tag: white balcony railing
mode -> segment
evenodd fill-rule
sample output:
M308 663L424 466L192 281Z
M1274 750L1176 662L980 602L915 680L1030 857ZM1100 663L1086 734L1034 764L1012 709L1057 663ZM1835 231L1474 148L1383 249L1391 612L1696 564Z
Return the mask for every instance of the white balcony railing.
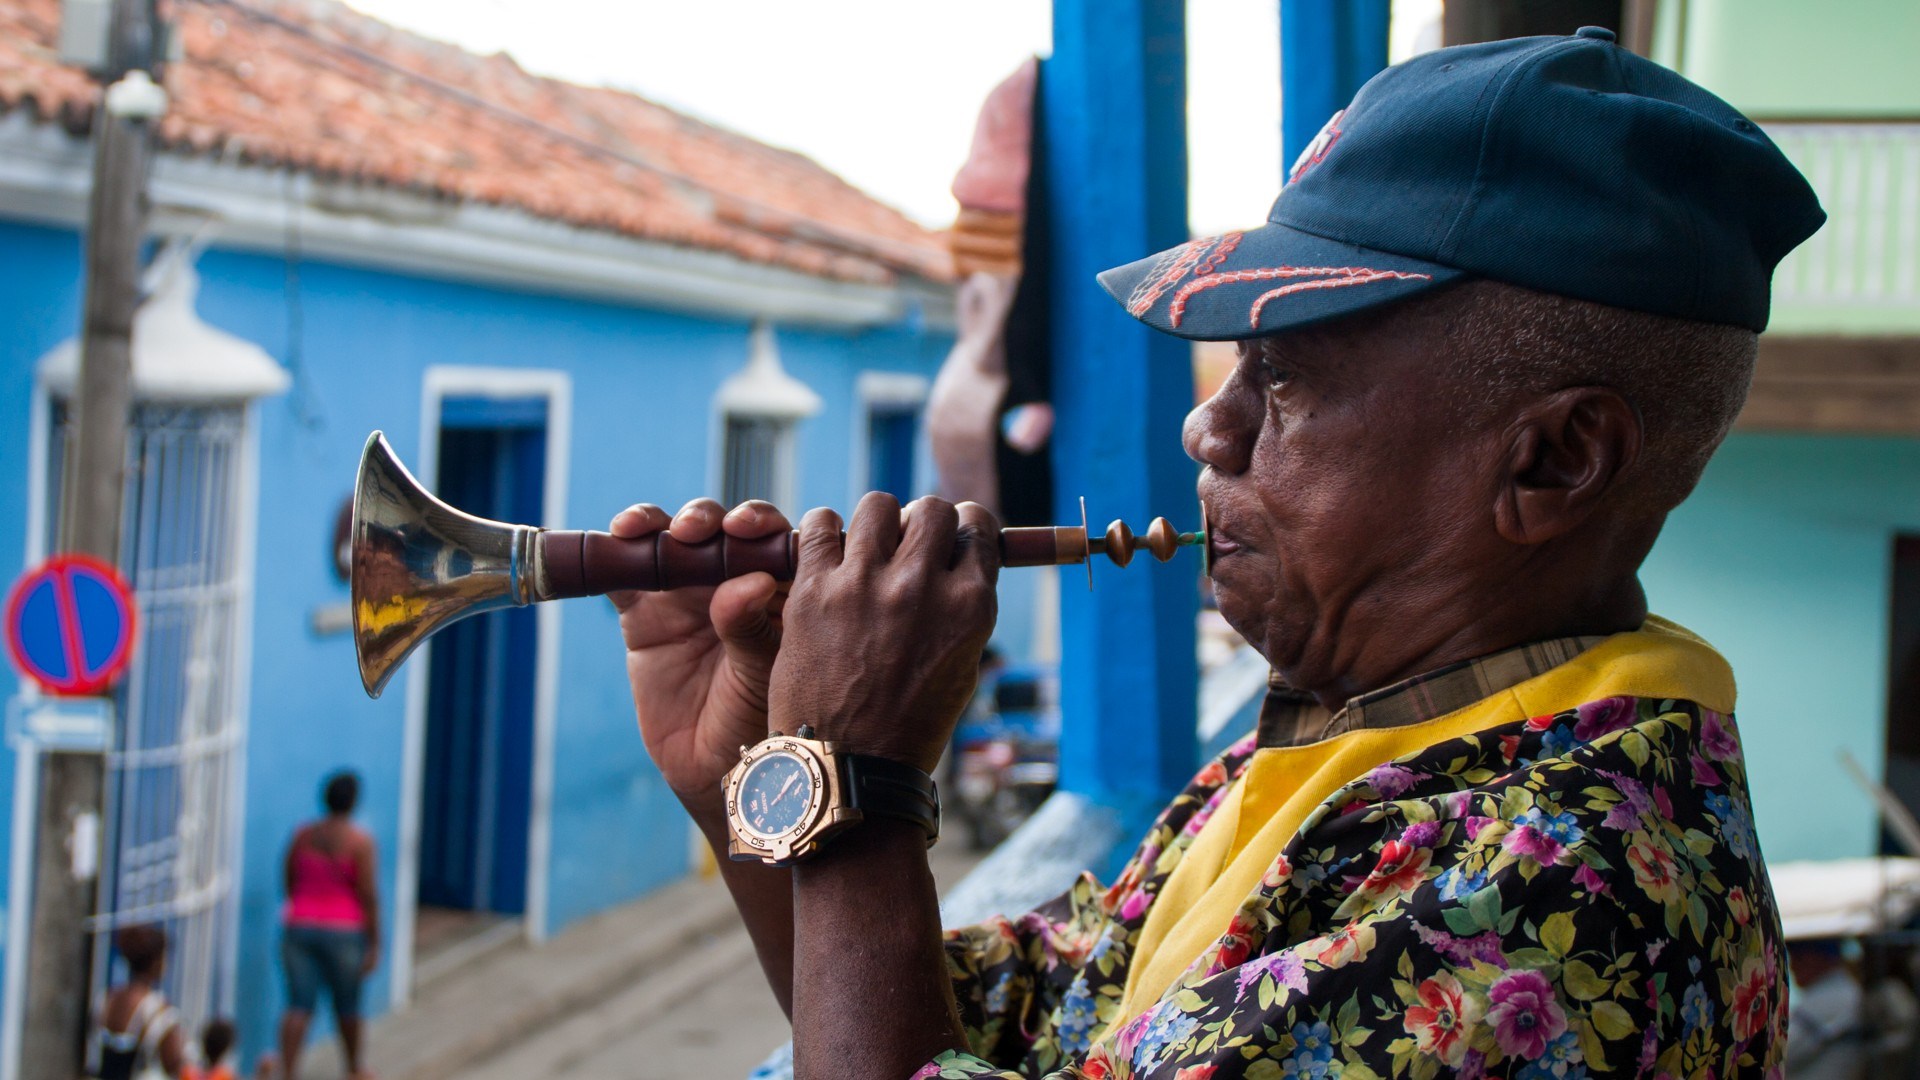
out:
M1870 122L1778 122L1766 124L1766 131L1808 177L1830 216L1827 225L1782 263L1774 279L1775 308L1790 317L1824 312L1865 311L1914 313L1914 324L1920 327L1920 123Z

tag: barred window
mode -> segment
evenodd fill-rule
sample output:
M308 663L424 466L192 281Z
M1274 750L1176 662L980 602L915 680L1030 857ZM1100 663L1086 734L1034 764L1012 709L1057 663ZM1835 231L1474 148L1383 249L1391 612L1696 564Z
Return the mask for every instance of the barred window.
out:
M159 923L172 940L163 988L190 1029L233 1008L238 908L234 876L239 825L238 754L244 743L246 723L239 634L246 591L240 547L244 459L249 452L245 405L140 403L130 417L120 565L136 595L140 616L133 665L114 693L116 729L107 761L104 854L96 932L94 988L104 990L111 933L121 925ZM58 534L59 495L74 425L68 404L53 398L49 425L47 551Z
M787 511L792 511L794 462L793 446L795 421L781 417L730 414L725 417L722 502L729 508L749 499L766 500Z

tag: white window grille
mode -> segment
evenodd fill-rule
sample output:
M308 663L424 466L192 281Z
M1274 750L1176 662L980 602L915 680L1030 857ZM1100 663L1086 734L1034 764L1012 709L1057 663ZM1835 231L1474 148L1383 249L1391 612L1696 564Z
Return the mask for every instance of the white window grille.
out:
M158 923L170 937L164 990L194 1031L206 1018L232 1013L236 964L238 771L245 733L239 636L245 592L240 533L246 422L245 405L152 403L135 406L129 431L127 496L123 514L121 566L135 592L139 618L133 664L115 693L116 732L107 761L104 861L96 919L95 992L107 984L112 931L131 924ZM58 493L72 425L66 406L53 402L48 491Z
M159 923L170 935L165 990L193 1031L210 1016L232 1012L235 989L247 678L254 446L249 428L250 402L286 390L289 376L258 346L208 325L198 317L194 242L172 241L156 257L145 278L150 294L135 316L130 375L135 404L130 416L119 565L134 590L138 615L132 665L115 691L115 731L106 761L103 858L96 918L93 983L100 990L110 974L112 931L134 923ZM65 404L79 380L80 342L71 338L40 359L36 377L46 396L47 448L40 550L56 550L59 496L72 424Z
M722 499L724 505L731 507L750 499L764 500L786 508L791 508L794 467L794 422L783 418L757 416L727 415L725 423Z
M1920 303L1920 124L1908 122L1832 123L1785 121L1767 124L1767 133L1807 176L1830 216L1826 226L1784 259L1773 281L1776 306L1812 308L1885 308L1910 312Z
M753 329L747 365L723 382L716 400L721 422L718 481L723 502L730 507L748 499L764 499L790 512L795 512L798 421L819 411L822 400L810 388L783 370L771 327L763 323Z

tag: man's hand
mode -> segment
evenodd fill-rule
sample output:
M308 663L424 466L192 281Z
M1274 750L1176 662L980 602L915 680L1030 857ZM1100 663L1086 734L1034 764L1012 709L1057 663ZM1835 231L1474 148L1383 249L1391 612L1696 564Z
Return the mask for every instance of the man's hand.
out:
M739 747L759 742L768 734L767 711L769 678L781 638L781 611L786 589L766 573L753 573L710 588L687 588L653 593L623 592L608 594L618 609L640 729L649 754L674 792L704 828L717 828L723 811L721 789L725 774L739 761ZM618 537L634 538L665 530L684 543L701 543L721 532L746 540L789 530L790 524L776 508L764 502L746 502L729 513L711 499L691 501L671 520L662 508L642 503L615 516L609 530Z
M754 573L708 588L689 588L653 593L610 593L619 613L641 734L651 758L704 834L751 936L769 985L783 1009L790 1013L793 952L792 888L788 871L728 859L722 788L725 775L739 761L739 747L760 742L768 733L767 701L770 675L781 638L781 612L787 589L766 573ZM621 537L640 537L666 529L681 542L701 543L721 532L747 540L790 530L786 517L767 502L747 502L724 515L718 502L703 498L690 503L671 519L659 506L637 505L615 517L610 532Z
M994 624L999 553L997 522L983 506L926 498L912 504L904 518L892 496L871 493L861 501L842 548L839 519L830 511L813 511L802 523L798 571L785 612L785 636L773 671L769 712L774 729L793 733L803 722L846 751L880 756L932 772L977 681L980 656ZM892 1080L909 1075L940 1052L967 1046L942 953L937 896L927 862L925 836L912 824L878 817L863 823L793 869L793 1023L796 1080Z
M801 527L799 568L785 611L785 640L773 667L769 713L774 729L792 734L803 723L847 751L885 757L932 773L976 682L980 657L993 628L997 602L994 589L999 567L998 525L992 514L976 503L953 505L932 496L914 502L903 516L893 496L873 492L862 499L842 547L839 517L830 510L810 511Z

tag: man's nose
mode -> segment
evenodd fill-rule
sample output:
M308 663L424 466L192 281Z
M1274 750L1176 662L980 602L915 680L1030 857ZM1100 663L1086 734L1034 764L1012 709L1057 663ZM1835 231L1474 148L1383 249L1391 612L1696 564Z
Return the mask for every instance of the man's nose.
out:
M1214 395L1191 411L1183 424L1183 448L1193 460L1228 474L1239 474L1247 469L1258 432L1260 416L1249 408L1236 371Z

